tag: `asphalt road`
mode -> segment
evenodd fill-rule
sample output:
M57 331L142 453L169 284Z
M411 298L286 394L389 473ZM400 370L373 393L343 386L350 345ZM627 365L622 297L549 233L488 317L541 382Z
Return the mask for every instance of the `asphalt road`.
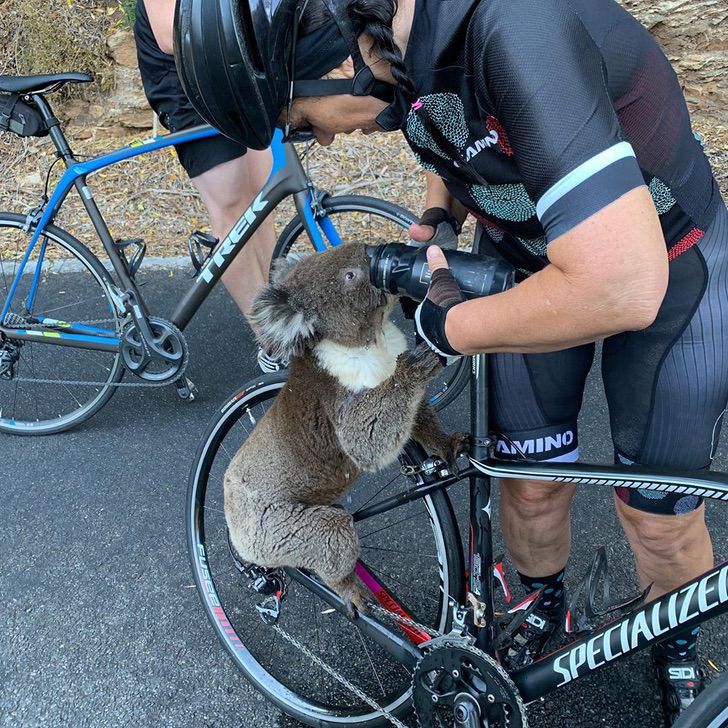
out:
M92 421L66 434L35 439L0 436L0 626L0 726L6 728L48 727L223 728L288 728L297 724L283 717L245 682L216 642L193 587L185 549L183 514L187 476L197 442L219 402L254 373L254 347L239 314L223 292L215 293L187 329L192 358L187 372L201 390L196 403L181 402L171 388L143 391L120 391ZM657 697L648 657L644 654L604 669L530 708L531 725L549 728L567 726L659 726ZM575 549L566 582L574 585L586 570L598 545L607 544L616 590L627 593L633 589L632 565L606 489L583 489L577 495L574 516ZM608 462L611 456L605 405L597 379L590 381L580 432L585 460ZM182 272L150 274L145 296L162 315L189 280ZM702 653L720 663L726 659L726 621L717 620L707 628ZM723 509L711 508L709 518L718 559L728 558L728 527ZM450 408L444 421L452 428L462 427L466 411L463 400ZM728 452L723 445L716 461L717 469L728 470ZM459 513L464 513L464 487L452 493Z

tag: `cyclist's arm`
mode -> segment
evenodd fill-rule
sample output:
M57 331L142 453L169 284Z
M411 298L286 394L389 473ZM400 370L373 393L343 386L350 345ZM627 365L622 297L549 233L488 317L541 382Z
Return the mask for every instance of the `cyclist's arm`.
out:
M160 48L164 53L173 54L173 26L176 2L173 0L144 0L145 7L154 36Z
M483 107L496 109L524 183L532 199L548 240L547 257L551 264L511 290L493 297L459 304L448 313L444 330L453 348L468 353L485 351L539 352L562 349L627 330L644 329L654 320L666 290L668 265L666 247L656 211L634 152L624 136L610 97L601 52L569 0L555 0L535 5L529 0L509 0L507 15L501 3L481 3L471 25L467 51L478 99Z
M551 264L510 290L494 296L467 301L452 308L446 317L445 330L448 341L454 349L466 354L497 352L543 352L564 349L627 330L640 330L653 322L666 291L668 272L667 252L655 208L647 188L643 186L630 191L549 244L548 255Z

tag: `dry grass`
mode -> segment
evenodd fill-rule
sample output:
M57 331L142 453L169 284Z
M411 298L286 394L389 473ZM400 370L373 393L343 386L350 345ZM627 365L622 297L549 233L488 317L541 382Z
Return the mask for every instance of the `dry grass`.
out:
M144 155L106 169L89 178L89 184L114 237L142 237L149 243L149 255L184 255L188 235L195 228L208 229L206 210L170 148ZM310 173L317 184L335 194L365 194L388 199L414 209L419 209L423 192L421 176L417 174L417 166L398 135L383 135L379 138L359 136L341 140L327 149L315 147L307 159ZM0 183L0 209L24 212L38 204L45 177L45 171L53 160L55 151L49 139L21 140L4 134L0 139L0 157L10 160ZM57 224L69 230L86 244L98 251L94 230L77 196L73 192L63 206ZM100 154L132 141L135 137L109 139L98 136L85 141L76 151L80 154ZM275 214L278 229L292 218L293 206L287 203ZM59 162L51 176L51 188L63 170Z
M111 25L118 22L123 13L117 0L0 0L0 48L4 49L0 57L0 74L19 74L23 75L72 71L92 73L97 81L93 92L81 86L70 85L63 90L64 98L76 97L85 94L109 90L112 80L110 60L106 52L105 37Z
M106 169L90 178L90 185L114 237L143 237L149 245L149 254L163 256L185 254L185 241L192 229L208 229L206 210L176 159L173 150L167 149L141 156ZM326 148L314 147L308 159L311 175L316 183L334 194L365 194L393 201L415 212L421 210L424 198L424 178L399 134L382 135L339 137L333 146ZM55 151L48 138L25 140L6 134L0 137L0 157L3 161L4 173L0 182L0 209L24 212L38 204L47 169L54 158ZM698 114L695 118L695 126L704 136L708 153L724 194L728 196L728 128L716 126ZM95 233L76 195L72 193L64 205L57 222L91 247L98 250ZM91 155L103 153L133 140L131 134L124 139L96 136L84 141L82 146L72 145L77 153ZM275 213L278 229L291 218L294 209L288 204ZM59 162L51 177L51 185L57 179L63 167ZM73 141L73 129L67 135Z

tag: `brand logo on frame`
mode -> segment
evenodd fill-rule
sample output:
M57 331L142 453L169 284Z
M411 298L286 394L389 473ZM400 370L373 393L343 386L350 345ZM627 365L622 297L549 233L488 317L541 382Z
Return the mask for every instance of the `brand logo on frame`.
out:
M647 641L651 641L717 607L728 602L728 563L718 571L712 572L698 581L688 585L673 593L669 597L657 600L633 615L621 620L601 633L563 653L553 663L553 671L562 678L556 687L560 687L581 676L636 649Z
M229 254L230 254L246 233L252 224L257 220L258 214L263 211L268 203L262 197L262 191L254 200L237 223L220 244L209 262L200 273L198 280L202 280L208 283L212 282L214 275L213 271L220 268Z

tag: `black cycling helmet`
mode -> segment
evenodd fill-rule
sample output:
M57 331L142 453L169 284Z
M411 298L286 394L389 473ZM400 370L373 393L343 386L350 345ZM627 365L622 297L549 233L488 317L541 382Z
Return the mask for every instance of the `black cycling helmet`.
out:
M281 112L294 96L319 96L336 94L373 95L388 101L393 97L393 87L375 80L369 68L363 61L343 0L323 0L334 20L354 62L355 76L349 80L293 80L293 62L297 27L308 0L179 0L175 13L174 32L175 59L182 86L192 105L203 118L227 136L253 149L263 149L269 146Z
M300 0L179 0L175 14L174 43L177 68L184 91L194 107L202 117L226 135L254 149L262 149L269 146L280 111L286 103L294 21Z

